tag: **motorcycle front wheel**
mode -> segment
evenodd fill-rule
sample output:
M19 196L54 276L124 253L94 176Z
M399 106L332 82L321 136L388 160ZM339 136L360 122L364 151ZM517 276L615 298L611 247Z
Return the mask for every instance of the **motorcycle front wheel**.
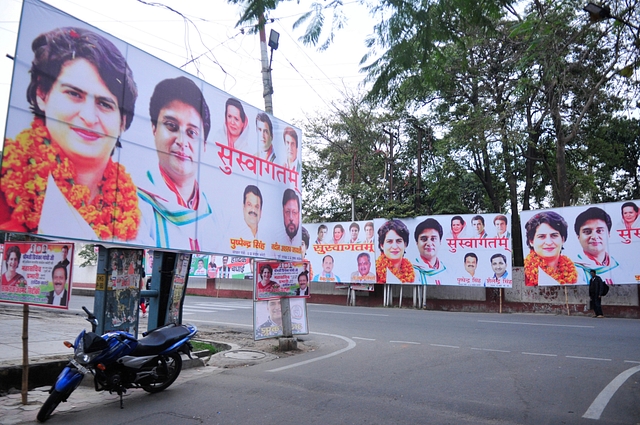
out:
M162 356L157 360L157 364L155 368L158 376L155 382L146 385L142 385L142 389L150 393L158 393L169 387L177 378L180 373L182 366L182 359L180 353L173 353L169 355Z
M49 419L51 415L58 405L62 402L64 398L63 394L55 390L53 390L50 395L44 403L39 411L37 415L37 420L40 422L44 422Z

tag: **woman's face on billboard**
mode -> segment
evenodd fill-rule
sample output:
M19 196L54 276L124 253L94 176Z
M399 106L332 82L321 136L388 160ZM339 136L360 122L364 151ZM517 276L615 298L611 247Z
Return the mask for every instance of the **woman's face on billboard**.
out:
M547 259L553 259L559 257L564 242L560 232L546 223L542 223L537 228L533 239L530 243L536 253L540 256Z
M117 139L123 130L123 123L118 106L117 98L110 92L100 76L96 67L85 59L79 58L64 64L59 75L48 93L42 93L39 89L37 95L38 105L45 115L47 128L52 138L76 166L100 167L105 165L115 145Z

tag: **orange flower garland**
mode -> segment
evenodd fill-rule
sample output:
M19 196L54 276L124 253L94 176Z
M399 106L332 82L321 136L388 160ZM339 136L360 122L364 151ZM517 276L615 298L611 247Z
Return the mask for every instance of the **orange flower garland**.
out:
M384 253L381 253L376 262L377 283L386 283L386 272L388 268L402 283L413 283L415 280L415 273L412 264L406 258L402 258L401 264L399 269L393 267L392 263Z
M56 143L52 142L48 131L41 118L35 117L31 128L23 131L13 140L6 138L4 148L3 173L0 179L0 189L4 194L8 205L13 208L10 224L17 228L24 227L26 231L37 232L47 187L48 175L52 176L61 192L91 227L100 240L115 238L124 241L134 239L137 235L140 217L136 187L123 166L109 160L98 189L98 194L90 201L90 189L84 185L76 184L76 172L73 163L69 160Z
M562 284L576 284L578 277L577 270L573 262L567 257L563 255L560 255L557 266L555 269L548 266L542 257L532 251L525 259L524 263L525 275L525 286L537 286L538 282L539 268L543 270L559 283Z

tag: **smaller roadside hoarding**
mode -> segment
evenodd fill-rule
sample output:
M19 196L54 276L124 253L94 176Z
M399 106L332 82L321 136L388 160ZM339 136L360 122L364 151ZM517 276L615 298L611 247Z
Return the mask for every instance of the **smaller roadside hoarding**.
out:
M309 282L309 262L260 262L258 265L259 276L256 282L256 299L268 299L276 297L294 297L298 296L307 297L310 295Z
M257 340L283 336L282 317L282 305L283 299L275 298L275 299L256 301L254 304L254 339ZM292 333L294 335L303 335L309 333L308 324L306 302L306 298L289 298Z
M71 276L74 246L72 243L58 243L11 242L7 242L4 246L0 295L0 301L16 303L40 305L42 306L63 309L68 309L69 298L71 291Z

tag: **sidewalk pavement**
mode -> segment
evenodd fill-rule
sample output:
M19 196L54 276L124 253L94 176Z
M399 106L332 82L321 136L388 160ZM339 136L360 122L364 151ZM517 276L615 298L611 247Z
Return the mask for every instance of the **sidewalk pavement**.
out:
M28 322L28 348L31 377L39 364L50 364L55 361L66 361L71 358L73 351L62 344L65 340L73 342L82 329L91 330L91 325L83 319L86 315L70 311L41 308L30 306ZM22 366L22 349L23 305L0 303L0 371L12 367ZM10 425L35 422L37 413L49 394L50 384L29 391L26 405L22 404L21 393L0 396L0 425ZM103 392L96 392L93 387L93 378L87 375L80 386L71 396L68 402L60 404L54 414L72 410L83 410L95 404L119 403L119 396ZM205 364L210 359L194 359L183 364L183 370L174 386L208 374L219 372L222 368ZM136 398L145 393L142 389L129 390L125 398ZM147 320L140 318L139 334L147 329ZM214 357L227 354L218 352Z

